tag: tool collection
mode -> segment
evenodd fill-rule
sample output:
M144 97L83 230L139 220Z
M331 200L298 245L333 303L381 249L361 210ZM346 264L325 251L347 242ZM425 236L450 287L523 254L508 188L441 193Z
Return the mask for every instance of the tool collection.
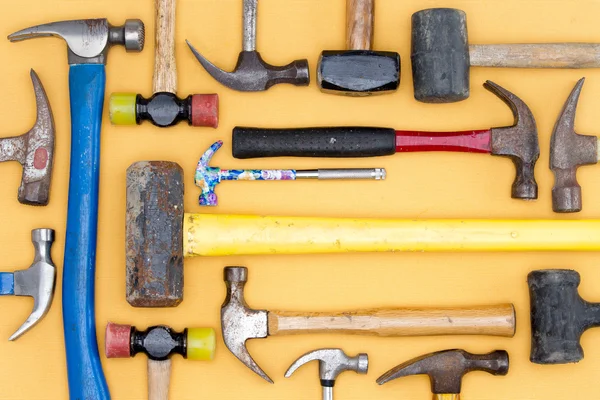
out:
M126 170L125 298L131 306L149 308L175 307L183 301L185 257L205 256L377 252L459 252L600 251L600 220L373 219L184 213L184 172L177 163L168 161L137 161ZM62 307L69 390L71 399L111 399L98 350L95 309L95 265L99 191L100 143L108 50L118 44L130 52L142 52L146 38L143 21L129 18L123 25L112 26L106 19L80 19L33 26L8 35L10 42L55 35L67 43L71 121L71 156L62 289ZM283 128L234 127L232 135L232 155L237 159L276 157L350 158L383 156L402 152L443 151L490 154L509 158L517 169L510 196L515 199L534 200L539 196L534 167L540 155L537 125L532 110L518 96L488 80L483 85L511 109L514 125L456 132L431 132L362 126ZM346 311L284 311L252 309L245 300L244 289L249 277L247 267L224 267L226 297L221 307L221 341L237 359L269 383L274 383L252 357L246 346L247 340L282 335L334 333L388 337L458 335L476 335L512 338L517 330L514 304L467 305L357 309ZM434 8L413 13L411 59L415 100L430 103L452 103L469 98L471 66L526 68L600 68L600 45L580 43L469 45L465 12L456 9ZM184 120L193 127L218 127L219 99L217 94L197 94L178 98L175 52L176 0L155 0L155 57L152 97L131 93L115 93L109 98L109 120L115 125L134 125L146 120L159 127L171 127ZM571 270L538 270L528 275L531 306L531 362L539 364L573 363L584 359L579 337L588 329L600 325L600 306L583 300L578 294L579 274ZM347 0L347 51L323 50L317 64L317 83L322 92L355 97L393 93L400 86L400 54L390 51L373 51L375 0ZM168 400L173 353L192 360L213 360L217 339L213 328L187 328L180 332L164 324L143 330L108 322L105 335L105 357L128 358L143 352L148 358L148 399ZM0 161L17 161L24 167L17 200L22 204L44 206L49 202L56 132L51 107L38 75L31 69L37 112L35 126L25 135L0 139ZM576 84L556 122L550 145L550 167L555 177L551 206L556 213L570 213L582 210L582 191L576 177L577 167L600 161L597 137L577 134L574 128L576 108L584 79ZM230 89L247 92L264 91L281 82L307 87L310 80L308 60L297 60L284 67L267 64L256 50L258 0L243 0L243 44L235 69L228 73L215 66L186 41L194 56L212 77ZM435 400L459 399L463 375L475 370L501 376L509 372L509 355L503 349L480 355L456 349L427 354L402 363L380 376L376 381L380 386L402 376L428 374ZM222 169L209 163L224 141L218 140L203 153L195 168L194 183L200 189L199 206L217 206L216 185L225 180L386 180L385 168L289 169ZM31 296L34 300L33 312L9 340L15 340L41 321L51 307L57 274L50 252L56 235L53 229L35 229L30 233L36 255L29 269L0 273L0 295ZM285 378L310 361L318 361L323 400L332 400L335 380L344 370L366 375L370 359L364 352L350 358L341 348L323 348L305 353L290 365Z

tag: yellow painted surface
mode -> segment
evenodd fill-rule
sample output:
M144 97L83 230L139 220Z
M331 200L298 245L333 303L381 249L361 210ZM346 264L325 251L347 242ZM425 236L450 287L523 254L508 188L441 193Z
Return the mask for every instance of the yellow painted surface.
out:
M115 125L136 125L136 93L114 93L109 98L109 118L111 123Z
M541 366L528 362L530 332L526 273L539 268L575 268L582 274L581 295L591 301L600 301L600 282L598 252L454 253L365 253L338 255L196 257L185 261L185 301L175 309L133 309L125 300L125 169L137 160L167 160L179 162L186 172L185 211L223 214L415 219L466 218L571 220L600 218L600 168L592 166L581 168L578 175L583 188L584 211L577 215L553 215L550 202L552 175L548 169L549 139L557 115L576 81L586 75L576 123L579 134L599 134L600 71L472 69L472 97L458 104L424 105L413 100L409 58L410 14L424 7L453 6L467 11L471 43L587 41L600 41L597 25L600 3L595 0L491 0L485 1L377 0L374 47L402 53L402 84L397 94L367 98L346 98L320 94L313 79L319 51L344 47L345 0L259 0L258 47L266 61L279 65L308 57L313 78L309 88L277 86L264 93L238 93L220 86L202 70L184 42L186 38L217 65L232 70L241 47L241 0L179 0L176 44L180 95L219 92L221 108L219 129L194 129L182 124L167 131L148 125L113 128L108 120L108 93L135 92L151 96L153 60L153 0L1 1L0 25L5 35L31 25L55 20L107 16L114 25L136 16L146 21L149 44L142 54L127 54L122 47L111 50L107 68L107 94L104 112L96 298L99 345L104 346L103 330L108 320L142 327L163 323L180 330L189 325L219 328L219 310L226 294L221 271L227 265L245 265L251 270L246 299L253 308L298 311L342 311L346 309L403 306L446 306L514 302L517 314L516 337L385 338L335 335L301 335L250 341L248 347L255 359L275 381L275 386L262 381L227 351L219 335L214 361L193 362L174 356L170 398L238 400L319 399L320 393L316 362L286 380L282 374L297 356L319 347L342 347L349 355L367 351L370 357L369 375L342 374L335 387L336 399L363 400L428 399L431 395L427 377L411 377L378 386L374 379L395 365L423 353L458 347L477 353L506 348L511 358L511 369L505 378L475 372L464 377L463 399L559 400L597 397L595 387L600 371L600 329L587 332L582 339L586 359L575 365ZM473 154L413 153L375 159L280 159L234 160L231 156L230 132L235 125L274 127L356 124L412 129L449 130L482 128L512 124L512 116L505 104L480 86L488 78L514 92L531 107L538 124L542 153L536 171L541 197L535 203L509 199L515 169L508 159ZM26 267L32 262L31 228L52 227L58 232L52 254L62 275L70 138L68 71L64 42L50 38L13 44L0 39L1 136L24 133L34 124L34 101L28 71L34 67L45 86L54 111L58 131L55 169L50 206L39 209L18 204L16 197L21 171L16 163L0 163L0 269L9 270ZM58 281L54 304L44 321L13 344L6 340L31 312L31 299L0 297L0 399L66 399L67 389L61 311L62 280ZM389 176L385 182L226 182L219 186L219 207L200 210L192 176L199 156L218 138L226 142L212 163L223 168L285 168L386 167ZM146 357L139 355L132 359L102 360L113 399L128 400L146 398Z

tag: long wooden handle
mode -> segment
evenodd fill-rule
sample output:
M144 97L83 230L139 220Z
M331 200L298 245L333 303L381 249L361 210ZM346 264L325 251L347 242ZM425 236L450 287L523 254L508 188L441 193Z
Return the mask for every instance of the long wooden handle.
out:
M163 361L159 361L148 359L148 400L168 400L171 368L171 360L169 359Z
M526 68L567 68L572 69L600 67L600 44L582 43L551 43L549 44L509 44L487 45L470 45L469 49L471 66L492 67Z
M444 219L422 220L400 219L371 219L245 216L236 215L184 214L183 249L185 256L214 256L237 255L340 253L353 252L442 252L537 251L600 251L600 220L476 220Z
M374 24L374 0L347 0L347 48L350 50L368 50L372 49Z
M153 81L153 93L164 92L176 93L177 87L177 73L175 55L175 24L176 0L155 0L155 9L156 13L155 20L155 27L156 31L155 40L155 61Z
M514 307L510 304L462 308L411 308L389 309L375 309L337 313L310 313L270 311L268 315L268 323L269 335L277 335L307 333L341 333L383 336L420 336L443 335L486 335L512 337L515 332L515 314Z
M460 400L460 394L433 394L433 400Z

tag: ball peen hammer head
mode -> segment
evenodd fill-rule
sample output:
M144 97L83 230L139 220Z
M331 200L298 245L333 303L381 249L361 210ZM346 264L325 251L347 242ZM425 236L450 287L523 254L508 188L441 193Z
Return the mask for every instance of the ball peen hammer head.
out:
M55 234L54 229L33 229L31 233L31 238L35 251L34 260L30 267L24 270L15 271L13 275L14 285L13 294L17 296L28 296L33 298L34 304L32 312L23 324L10 336L9 340L12 341L17 339L36 325L48 312L52 303L56 280L56 268L51 257L51 248Z
M317 69L317 82L322 92L327 93L352 96L362 96L392 93L398 89L400 82L400 55L394 52L363 50L352 50L350 51L323 51L320 57Z
M128 19L122 26L111 26L106 19L82 19L54 22L30 27L10 34L7 38L12 42L35 38L52 36L62 38L67 43L69 64L105 64L109 48L114 45L123 45L127 51L139 52L143 49L145 40L145 31L143 22L138 19Z
M532 332L530 360L534 363L541 364L560 364L577 362L584 358L584 354L580 342L580 337L588 328L600 326L600 307L596 304L589 303L581 298L578 292L580 276L576 271L568 270L539 270L529 273L528 279L531 307L531 328Z
M509 106L514 118L514 125L505 127L492 128L491 154L510 158L516 167L516 176L512 186L511 196L516 199L533 200L538 198L538 188L534 169L540 153L536 121L529 107L517 96L491 81L487 81L483 86L488 90L496 95Z
M250 355L246 347L246 341L250 339L259 338L266 338L268 335L268 326L267 311L263 310L254 310L249 308L244 298L244 288L248 278L248 270L244 267L226 267L224 270L224 279L227 289L227 296L221 308L221 318L222 334L224 342L228 349L243 363L249 368L268 382L273 383L272 379L261 369Z
M40 80L35 71L31 70L30 74L33 85L36 102L37 115L35 124L28 132L20 136L5 138L0 139L0 161L17 161L23 166L21 182L18 192L19 203L37 206L43 206L48 205L53 165L55 142L55 127L51 108L47 96Z
M457 394L461 392L462 376L472 371L484 371L494 375L506 375L509 368L509 359L507 351L499 350L484 355L474 354L458 349L453 349L431 353L415 358L392 368L377 379L377 383L381 385L400 377L424 374L430 376L432 393L437 394Z
M145 161L132 164L127 170L126 207L126 299L133 307L176 307L183 299L183 219L184 215L183 204L184 185L183 180L183 171L179 165L173 162L157 161Z
M577 181L576 173L579 166L598 163L598 139L594 136L581 135L576 133L574 127L577 105L584 81L583 77L576 84L566 102L555 124L550 143L550 168L554 174L555 180L552 192L552 203L553 211L561 213L579 212L582 208L582 194L581 187Z
M339 374L346 371L353 371L360 374L366 374L368 371L368 354L361 353L354 357L350 357L344 353L340 348L325 348L316 350L306 353L293 362L286 372L284 377L288 378L299 368L303 365L311 361L315 360L319 361L319 375L322 387L333 387Z

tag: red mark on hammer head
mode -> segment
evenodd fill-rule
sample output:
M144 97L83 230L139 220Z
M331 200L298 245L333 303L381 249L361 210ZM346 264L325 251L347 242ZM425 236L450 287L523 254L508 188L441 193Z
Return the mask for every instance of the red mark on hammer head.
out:
M44 148L39 148L35 151L33 163L35 169L41 170L45 168L46 168L48 160L48 151Z

